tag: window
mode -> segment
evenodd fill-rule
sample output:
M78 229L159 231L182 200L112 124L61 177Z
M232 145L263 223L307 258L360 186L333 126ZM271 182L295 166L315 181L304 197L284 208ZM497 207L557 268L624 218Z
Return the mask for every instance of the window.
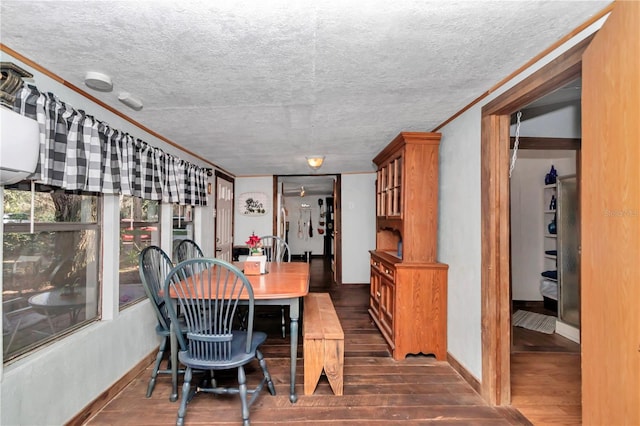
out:
M193 239L193 207L175 204L173 206L173 248L174 252L181 240L186 239Z
M138 257L143 249L151 245L159 245L159 205L157 201L144 200L133 196L120 196L120 238L119 303L121 309L141 299L146 297L139 274Z
M33 230L31 230L31 192L16 186L5 187L4 195L3 236L3 348L5 362L49 341L53 340L86 323L98 318L100 242L99 213L99 198L94 195L79 194L42 187L37 187L34 197Z

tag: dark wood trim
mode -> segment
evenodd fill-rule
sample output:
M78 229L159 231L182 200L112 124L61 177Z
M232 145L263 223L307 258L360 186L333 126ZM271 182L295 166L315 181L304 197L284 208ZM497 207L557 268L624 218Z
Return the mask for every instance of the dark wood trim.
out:
M529 149L542 150L572 150L579 151L581 146L581 138L562 138L540 137L519 137L519 142L518 149L525 150ZM511 136L510 139L510 149L514 148L515 137Z
M481 191L484 195L481 199L481 245L482 267L481 275L482 327L482 396L491 405L503 405L509 402L510 352L511 329L501 327L501 323L510 319L509 252L509 214L508 180L500 177L508 175L509 155L508 144L500 144L500 140L509 140L509 116L486 115L482 117L481 172ZM499 285L504 282L508 283L506 287ZM503 333L497 335L497 330ZM505 354L504 347L508 349Z
M342 284L342 228L341 211L342 207L341 198L341 190L342 186L341 181L341 174L335 174L336 177L333 194L334 198L334 253L335 277L335 282L338 284Z
M279 175L272 175L273 182L272 187L272 207L273 205L272 212L272 235L278 235L278 227L277 218L278 214L277 210L278 202L278 183Z
M560 46L609 13L613 10L614 1L596 14L562 38L558 40L519 68L500 81L469 104L439 125L434 128L431 132L437 132L449 123L454 120L472 107L510 81L515 77Z
M512 424L522 426L533 426L535 425L516 408L509 406L504 406L500 407L495 407L503 416L506 419Z
M157 355L157 349L154 349L123 376L75 415L72 419L67 422L65 426L78 426L83 424L89 419L99 412L124 389L154 361Z
M481 284L482 313L482 396L491 405L509 405L511 398L510 369L511 331L510 268L509 237L510 233L509 216L509 199L508 156L510 144L510 115L531 102L559 88L581 75L583 53L594 35L588 37L486 105L482 108L481 135L481 206L482 263Z
M5 45L0 42L0 50L12 56L34 69L93 102L105 109L118 116L151 135L176 148L183 152L231 175L230 173L214 163L161 135L145 126L123 113L110 106L83 90L69 82L33 61Z
M230 174L228 174L225 172L216 169L214 172L215 176L226 180L233 183L235 182L235 178Z
M481 394L481 383L455 358L447 351L447 361L452 368L479 394Z
M510 114L553 91L580 77L581 73L582 54L591 41L594 35L591 35L583 40L539 70L535 72L519 83L506 91L495 99L485 105L482 109L483 115L490 114Z

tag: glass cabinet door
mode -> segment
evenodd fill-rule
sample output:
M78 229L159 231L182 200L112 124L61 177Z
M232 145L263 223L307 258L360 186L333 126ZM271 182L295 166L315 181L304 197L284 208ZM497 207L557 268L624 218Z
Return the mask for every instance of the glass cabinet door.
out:
M389 213L390 216L401 216L402 208L401 202L402 200L401 194L402 182L402 157L399 157L391 163L393 170L393 181L391 187L391 193L390 195L392 199L391 204L391 209Z
M379 169L377 173L376 196L376 213L378 217L397 217L401 216L402 210L402 157L397 157Z
M386 216L386 169L382 167L377 173L377 182L376 186L377 190L377 198L376 202L377 216L382 217Z

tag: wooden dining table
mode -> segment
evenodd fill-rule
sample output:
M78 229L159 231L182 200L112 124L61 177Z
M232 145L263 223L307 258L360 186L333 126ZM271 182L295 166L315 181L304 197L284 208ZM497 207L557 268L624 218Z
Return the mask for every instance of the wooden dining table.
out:
M298 399L295 389L295 381L297 357L298 336L301 298L308 294L309 288L309 264L301 262L290 262L274 263L268 262L266 268L267 273L258 275L246 275L252 286L255 305L262 305L289 306L290 320L290 400L294 404ZM173 366L177 366L177 351L178 344L172 323L171 332L171 357ZM171 401L176 401L178 397L177 390L177 368L172 368L172 388ZM234 262L233 264L242 270L245 262Z

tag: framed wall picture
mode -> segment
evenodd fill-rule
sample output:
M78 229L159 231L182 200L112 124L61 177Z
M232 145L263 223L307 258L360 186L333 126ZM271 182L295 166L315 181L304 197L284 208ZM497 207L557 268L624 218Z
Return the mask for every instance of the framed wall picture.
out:
M267 203L268 201L267 194L260 192L247 192L239 195L238 200L238 206L240 214L246 216L261 216L267 214Z

